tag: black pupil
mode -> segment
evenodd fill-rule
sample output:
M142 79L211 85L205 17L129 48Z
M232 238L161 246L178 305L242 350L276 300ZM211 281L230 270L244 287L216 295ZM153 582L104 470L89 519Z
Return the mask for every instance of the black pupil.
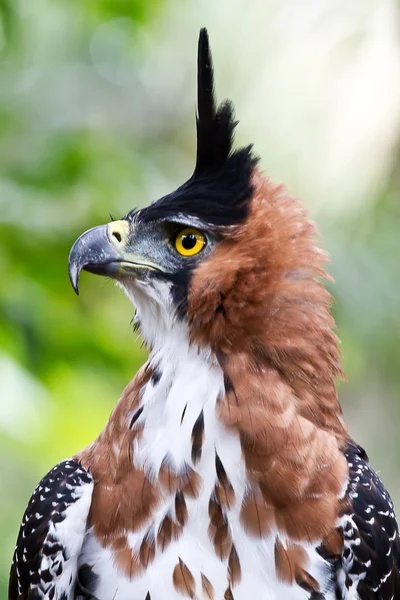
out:
M193 249L196 245L197 239L196 235L192 233L188 234L183 235L182 240L182 245L184 249L189 250Z

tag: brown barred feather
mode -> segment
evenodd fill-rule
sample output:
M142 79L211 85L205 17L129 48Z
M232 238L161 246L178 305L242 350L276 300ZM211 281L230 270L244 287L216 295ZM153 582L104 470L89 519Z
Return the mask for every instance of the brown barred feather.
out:
M202 452L202 447L204 439L204 413L202 409L193 427L192 434L192 447L191 456L193 464L196 464L200 460Z
M217 530L224 525L225 520L223 511L219 503L215 498L211 497L209 503L208 509L210 520L210 524L208 530L209 535L211 539L213 539Z
M184 526L186 522L188 517L188 513L187 509L184 495L181 490L177 490L175 497L175 512L177 521L180 525Z
M212 496L211 495L209 502L208 509L208 513L212 524L217 525L216 521L215 520L219 521L220 517L221 514L222 516L222 510L220 505L216 497Z
M113 551L113 558L114 562L123 573L131 580L140 573L144 569L139 561L139 557L133 554L132 550L128 544L126 536L123 538L124 542L123 547L120 547L114 550L114 545L112 545Z
M274 518L275 512L274 508L266 503L259 489L255 488L249 491L244 500L241 508L240 515L241 522L248 533L259 537L263 537L269 534L275 523L275 519Z
M230 586L228 586L227 590L225 592L224 596L224 600L234 600L234 597Z
M172 538L173 532L173 525L170 514L167 514L162 521L159 528L157 536L157 546L161 549L162 553L170 543Z
M221 461L217 453L216 455L216 470L218 482L215 488L215 494L217 498L220 505L226 509L230 509L234 503L235 499L235 493L232 485L228 477Z
M201 484L201 478L197 472L193 470L187 463L179 473L175 471L171 465L168 456L164 460L160 469L158 479L161 486L170 494L175 494L179 489L187 496L191 498L197 498Z
M313 577L309 573L303 569L299 569L299 570L296 574L296 583L306 591L312 594L316 594L320 592L320 587L318 581Z
M230 483L225 487L219 484L216 485L214 492L221 506L222 506L226 509L231 509L235 501L235 493L233 488Z
M153 529L149 529L143 539L139 551L139 560L143 567L147 568L150 563L154 560L155 554L155 538Z
M306 550L299 545L298 544L288 543L286 549L277 536L275 541L275 545L274 549L275 553L275 566L277 577L280 581L291 585L296 579L297 575L304 566L307 566L308 559Z
M184 477L182 479L182 484L180 487L185 496L194 499L198 497L200 489L202 482L200 475L190 467L188 465L186 468Z
M228 569L229 581L232 587L240 583L241 579L241 568L238 554L234 545L233 544L229 556L228 565Z
M344 535L343 528L339 527L331 532L326 536L322 542L321 546L323 550L325 556L332 558L334 557L337 558L341 556L343 550L344 544Z
M172 526L172 535L174 540L176 541L179 539L183 532L183 527L180 525L176 523L173 523Z
M201 574L201 579L203 595L204 598L210 600L214 600L214 589L211 583L207 577L202 573Z
M225 519L223 523L216 529L213 540L214 546L216 553L221 560L223 560L228 557L232 547L232 539L231 530L228 521Z
M170 494L174 494L180 487L181 479L180 473L177 473L172 466L170 456L166 456L162 461L158 477L159 484Z
M179 561L176 565L173 572L173 583L176 590L181 594L188 597L193 598L195 597L195 591L196 589L194 577L184 562L179 558Z

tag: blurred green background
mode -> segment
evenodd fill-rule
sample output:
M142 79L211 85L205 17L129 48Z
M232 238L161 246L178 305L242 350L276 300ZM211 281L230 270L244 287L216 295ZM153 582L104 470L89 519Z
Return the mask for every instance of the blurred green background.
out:
M9 566L21 517L31 492L43 474L59 460L69 456L96 437L119 395L146 356L130 325L133 310L126 298L107 281L83 274L79 299L74 295L67 276L67 254L76 237L88 227L109 221L170 191L190 175L194 163L195 131L194 123L196 46L199 26L208 26L213 47L218 98L233 97L241 123L237 131L237 143L254 142L264 170L273 180L285 182L292 194L303 197L333 258L330 270L337 282L333 289L336 300L335 310L349 383L340 385L341 401L353 435L366 449L400 508L400 313L400 198L400 78L399 67L400 45L399 4L390 0L262 0L174 1L112 0L0 0L0 485L0 597L5 599Z

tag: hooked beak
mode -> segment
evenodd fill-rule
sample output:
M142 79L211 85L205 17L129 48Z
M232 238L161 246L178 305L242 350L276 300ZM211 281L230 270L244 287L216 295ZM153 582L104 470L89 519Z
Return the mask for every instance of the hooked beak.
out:
M124 273L129 273L134 276L140 276L143 271L154 270L160 271L159 267L139 255L134 253L134 249L129 246L129 240L132 234L130 222L121 220L92 228L81 235L74 244L70 252L68 270L71 283L75 292L79 295L79 279L82 269L96 274L116 278Z

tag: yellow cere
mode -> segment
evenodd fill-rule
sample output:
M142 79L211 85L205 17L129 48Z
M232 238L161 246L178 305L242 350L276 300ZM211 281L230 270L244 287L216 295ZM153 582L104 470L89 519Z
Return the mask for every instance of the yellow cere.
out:
M175 240L175 247L178 253L184 256L188 257L193 256L197 254L202 251L206 244L206 239L204 235L198 230L194 228L186 228L179 232Z

